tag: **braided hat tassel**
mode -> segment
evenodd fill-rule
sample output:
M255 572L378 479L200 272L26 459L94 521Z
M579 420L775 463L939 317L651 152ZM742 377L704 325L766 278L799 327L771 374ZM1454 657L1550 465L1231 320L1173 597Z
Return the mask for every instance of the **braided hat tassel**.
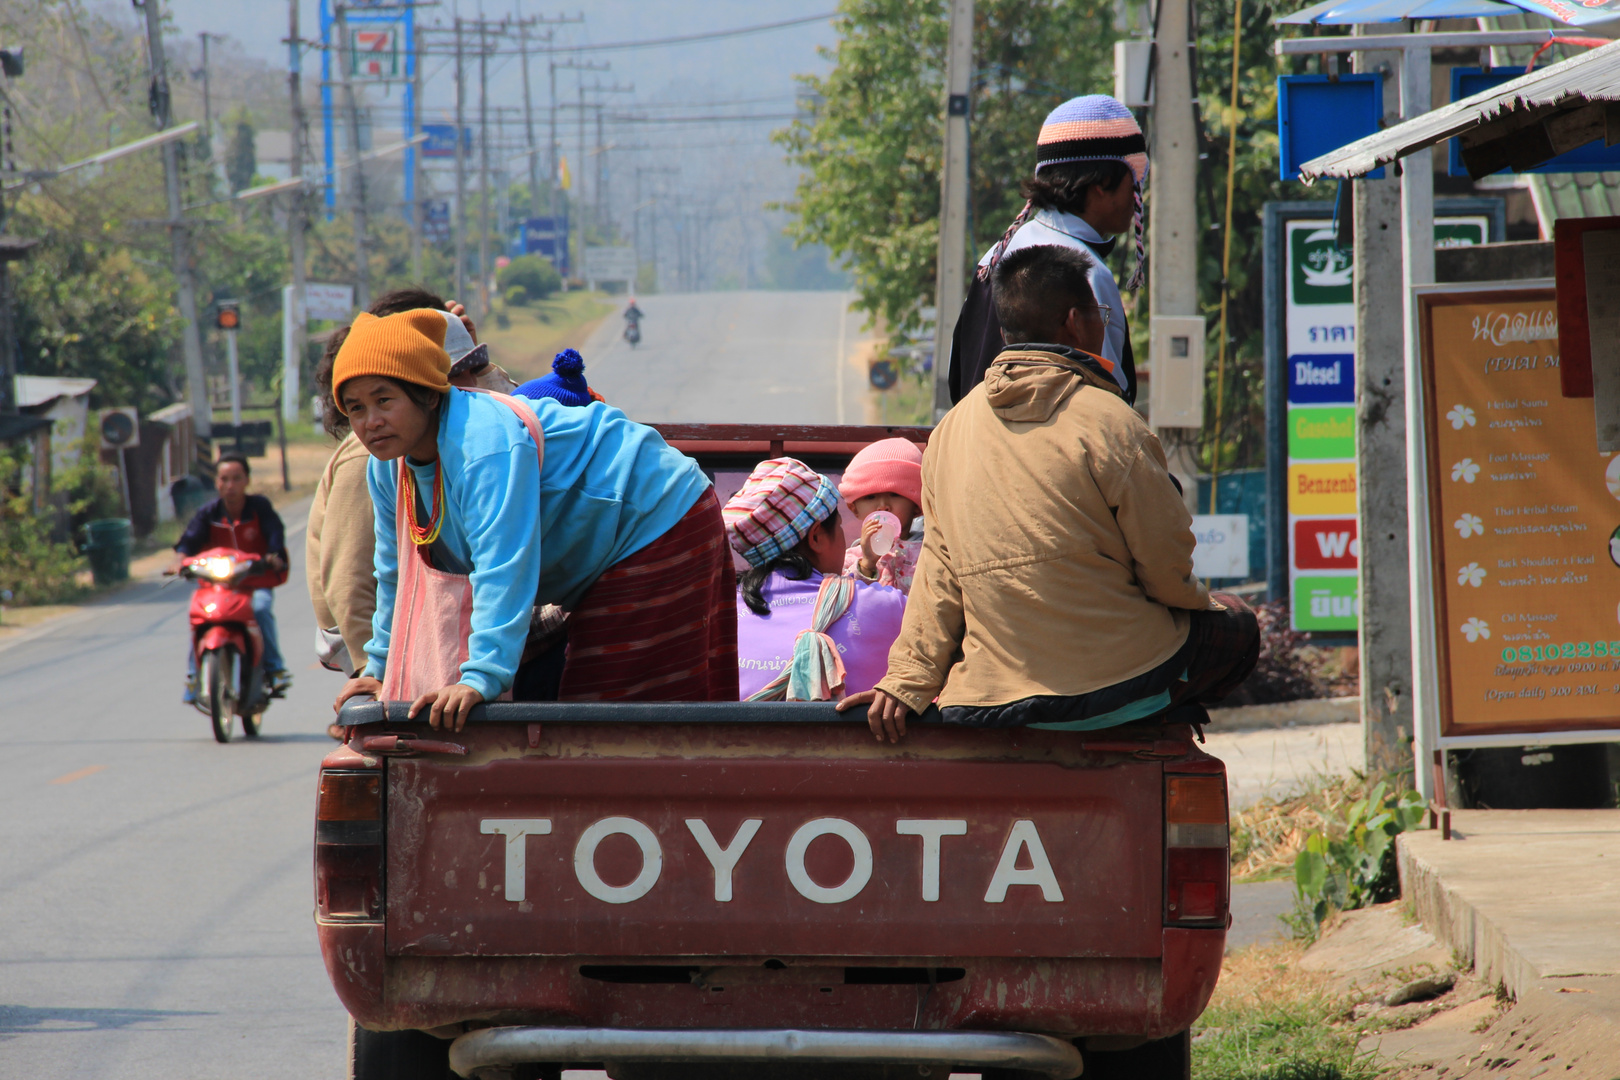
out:
M977 268L976 274L980 280L988 280L991 272L1000 260L1014 235L1033 214L1033 204L1027 200L1025 205L999 240L985 264Z
M1145 282L1144 207L1142 185L1137 183L1133 185L1133 202L1134 210L1132 223L1135 251L1135 265L1131 276L1124 287L1129 290L1136 290L1142 288Z

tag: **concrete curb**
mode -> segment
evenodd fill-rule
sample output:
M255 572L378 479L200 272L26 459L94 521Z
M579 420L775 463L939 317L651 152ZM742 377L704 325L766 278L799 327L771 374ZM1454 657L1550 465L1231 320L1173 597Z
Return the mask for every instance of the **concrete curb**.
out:
M1542 976L1512 947L1505 933L1456 889L1447 885L1440 869L1425 857L1429 843L1443 843L1440 832L1427 830L1397 836L1397 858L1402 897L1412 902L1421 923L1436 939L1455 952L1459 966L1470 966L1487 984L1502 984L1514 997Z
M1321 698L1271 704L1210 709L1211 729L1222 731L1256 730L1360 721L1360 697Z
M1515 996L1542 981L1583 976L1620 976L1620 875L1620 810L1457 810L1452 812L1452 841L1432 829L1406 833L1397 838L1397 859L1403 894L1426 928L1488 982L1501 984Z

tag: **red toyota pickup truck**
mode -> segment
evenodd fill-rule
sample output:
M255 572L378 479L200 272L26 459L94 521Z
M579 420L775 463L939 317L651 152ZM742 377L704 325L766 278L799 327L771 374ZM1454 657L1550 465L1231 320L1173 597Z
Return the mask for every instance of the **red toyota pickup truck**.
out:
M1206 1005L1219 973L1229 913L1226 773L1186 725L1135 724L1093 733L913 725L898 747L874 741L861 715L841 716L828 704L488 704L455 735L405 720L403 703L350 702L341 718L350 735L320 766L315 837L316 924L329 975L352 1020L351 1075L362 1080L466 1077L556 1080L563 1068L605 1069L614 1080L943 1079L954 1070L1001 1080L1078 1077L1187 1078L1191 1025ZM886 429L817 429L758 440L756 428L667 432L724 483L731 465L786 451L827 469Z

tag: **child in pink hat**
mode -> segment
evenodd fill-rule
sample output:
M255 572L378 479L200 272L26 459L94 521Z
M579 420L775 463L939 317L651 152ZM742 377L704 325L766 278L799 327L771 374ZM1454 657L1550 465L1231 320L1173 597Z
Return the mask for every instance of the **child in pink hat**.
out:
M913 524L920 517L922 452L916 444L903 438L889 438L869 445L855 455L844 473L838 490L857 517L864 519L859 540L846 551L844 573L866 581L876 581L909 594L922 544L921 539L909 539ZM885 510L899 520L899 534L890 550L879 555L873 548L874 539L883 525L876 512Z

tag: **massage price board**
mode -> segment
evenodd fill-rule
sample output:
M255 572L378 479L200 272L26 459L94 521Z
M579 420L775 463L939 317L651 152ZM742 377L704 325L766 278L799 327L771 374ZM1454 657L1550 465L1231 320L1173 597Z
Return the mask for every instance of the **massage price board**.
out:
M1620 455L1598 453L1592 400L1561 396L1556 302L1552 288L1477 292L1460 285L1456 291L1423 295L1422 299L1428 492L1441 736L1526 733L1613 728L1620 713Z

